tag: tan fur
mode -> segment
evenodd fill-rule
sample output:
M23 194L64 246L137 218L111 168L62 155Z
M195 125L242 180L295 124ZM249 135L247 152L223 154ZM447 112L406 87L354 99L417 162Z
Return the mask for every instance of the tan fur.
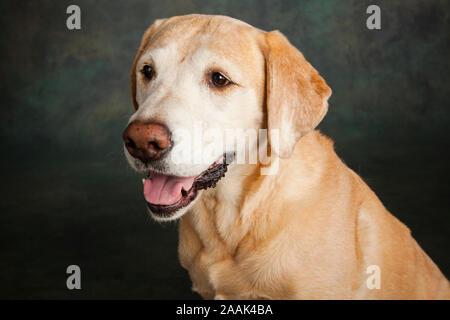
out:
M286 38L278 30L266 34L266 46L264 50L267 63L267 93L268 129L280 129L280 150L273 150L282 157L289 157L297 141L305 134L316 127L325 115L327 111L327 100L331 94L331 90L315 69L308 63L300 52L288 42Z
M190 211L181 217L179 225L179 255L182 266L188 270L195 290L208 299L449 299L449 282L411 236L409 229L389 213L369 187L335 155L332 141L313 129L325 115L331 90L317 72L293 46L278 31L267 33L230 18L192 15L157 22L146 32L133 65L131 86L134 106L138 108L136 97L136 65L141 55L150 47L157 47L178 40L179 35L193 30L188 41L181 46L181 61L173 61L175 65L187 59L198 44L196 39L210 39L209 45L218 56L225 55L243 70L242 86L255 89L261 111L255 126L281 129L279 150L273 150L281 156L278 173L274 175L260 176L260 165L237 165L232 167L225 178L220 181L215 189L205 190ZM378 265L381 271L381 289L368 289L366 269L371 265Z

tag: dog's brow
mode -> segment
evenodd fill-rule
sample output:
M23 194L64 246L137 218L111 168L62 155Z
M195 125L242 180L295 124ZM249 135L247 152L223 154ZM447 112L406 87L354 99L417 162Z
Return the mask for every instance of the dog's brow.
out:
M161 60L161 57L167 57L172 58L170 54L176 54L177 50L170 50L174 47L173 46L170 45L166 46L153 48L144 53L141 57L140 62L145 61L149 61L149 60L154 63L156 63Z

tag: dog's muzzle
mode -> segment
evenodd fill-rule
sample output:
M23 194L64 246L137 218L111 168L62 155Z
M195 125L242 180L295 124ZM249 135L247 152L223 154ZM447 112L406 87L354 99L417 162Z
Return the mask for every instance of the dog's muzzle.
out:
M210 188L215 188L218 181L225 176L228 164L232 162L233 156L225 154L199 175L192 177L180 177L168 175L150 171L147 178L143 179L144 191L144 197L148 207L152 213L162 217L167 217L171 215L181 208L185 207L195 200L199 190Z

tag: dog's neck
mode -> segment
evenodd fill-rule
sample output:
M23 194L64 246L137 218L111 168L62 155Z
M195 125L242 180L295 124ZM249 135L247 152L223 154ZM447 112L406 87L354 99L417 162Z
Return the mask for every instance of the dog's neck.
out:
M283 226L287 218L287 214L279 215L271 215L271 211L283 212L283 199L292 197L296 199L298 203L304 203L306 207L311 201L311 194L320 194L316 189L324 174L322 168L327 168L328 164L323 164L316 169L310 164L320 162L339 162L334 152L330 152L333 148L332 142L315 131L302 138L297 145L293 154L289 159L278 159L276 174L262 175L262 169L273 169L275 162L271 162L271 167L260 165L233 165L222 180L218 183L216 188L204 191L189 213L181 219L189 219L191 227L195 230L203 246L214 250L221 246L228 252L232 254L247 235L251 236L252 241L264 241L267 234L276 234ZM299 182L294 176L295 184L287 183L292 180L292 172L296 172L296 177L305 177ZM307 210L303 213L307 215Z
M266 177L260 175L261 165L231 165L225 177L218 183L216 188L205 190L197 202L192 209L187 218L193 219L192 227L197 231L200 240L203 240L203 231L213 232L214 241L211 241L212 235L205 235L203 246L207 247L216 248L219 244L231 254L233 254L239 244L245 237L252 225L252 220L254 216L246 213L253 211L254 208L248 208L248 203L255 204L259 202L256 198L250 201L249 197L257 197L256 186L261 189L261 179L266 179Z

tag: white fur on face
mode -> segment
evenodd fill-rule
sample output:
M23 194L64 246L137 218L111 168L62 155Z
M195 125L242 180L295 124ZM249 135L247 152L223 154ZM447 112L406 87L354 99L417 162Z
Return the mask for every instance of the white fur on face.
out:
M216 136L226 137L226 130L235 129L257 129L261 126L262 118L262 113L255 90L251 87L242 85L245 76L239 67L219 54L200 46L187 55L181 63L179 43L174 41L164 47L151 50L140 57L136 67L137 87L136 98L140 108L131 116L130 121L136 120L147 121L156 120L164 123L172 133L173 148L165 158L159 161L157 165L150 163L148 168L125 152L132 167L138 171L143 172L149 169L176 176L197 176L222 156L224 152L234 151ZM225 72L236 85L222 93L210 87L206 79L208 72L216 69ZM144 64L151 64L156 72L154 78L149 82L141 81L142 76L140 72ZM183 155L186 161L174 161L170 154L175 151Z

